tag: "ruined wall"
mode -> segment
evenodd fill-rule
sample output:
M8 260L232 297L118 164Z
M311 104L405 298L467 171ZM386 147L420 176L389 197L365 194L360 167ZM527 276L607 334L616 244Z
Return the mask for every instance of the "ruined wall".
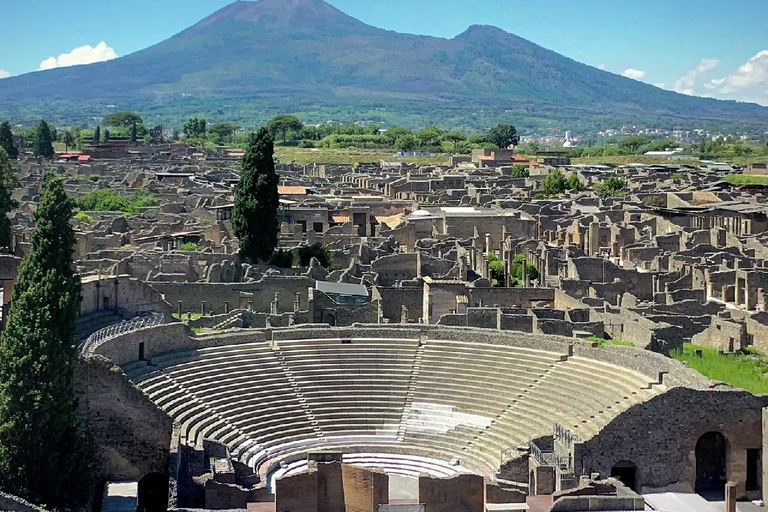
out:
M140 312L153 312L172 313L171 307L157 290L143 281L125 276L107 278L100 280L91 280L83 282L81 293L83 299L81 305L81 314L87 314L103 309L109 309L117 307L126 310L133 315Z
M343 465L342 472L345 512L375 512L379 504L387 504L389 500L389 480L387 475L356 467Z
M276 481L275 491L276 495L275 501L276 506L275 510L282 511L316 511L318 506L318 477L317 472L310 472L282 478Z
M383 317L388 319L394 323L399 323L401 319L401 306L407 306L409 319L416 322L423 317L423 287L409 288L379 287L377 286L372 288L372 296L373 300L380 299L381 308Z
M248 489L232 484L223 483L210 479L205 482L204 490L205 494L205 509L246 509L249 503L260 503L273 501L274 497L266 488Z
M718 391L675 388L644 403L636 405L621 414L602 430L597 436L577 447L575 457L577 473L584 475L597 472L604 476L610 475L611 468L620 461L630 461L637 465L638 486L644 493L666 491L693 492L695 486L696 464L695 452L696 444L702 435L714 431L722 433L728 441L727 479L737 482L737 496L745 495L746 465L746 449L762 449L762 434L761 411L768 403L768 397L758 397L743 391Z
M85 423L94 447L96 457L100 464L99 473L102 479L117 481L136 481L148 473L155 472L167 474L170 454L170 447L173 425L172 420L131 383L119 368L102 358L80 359L75 370L75 388L79 403L78 413Z
M119 366L139 359L139 343L144 343L144 353L146 360L163 353L194 348L196 343L190 338L191 332L184 324L177 322L143 329L125 334L121 336L106 340L95 349L95 353L107 358L115 364Z
M485 482L483 477L476 475L459 475L452 478L446 478L442 479L423 476L419 478L419 502L425 505L426 510L430 512L485 512Z
M261 281L250 283L163 283L159 282L153 283L154 287L165 296L165 300L171 304L175 312L179 300L182 304L182 312L199 312L201 308L201 301L206 301L206 311L212 311L216 313L223 313L225 308L225 302L229 301L231 309L235 309L240 302L240 292L253 293L253 297L248 299L253 301L253 309L257 312L269 312L275 293L279 293L279 312L289 312L293 310L296 293L300 293L300 309L307 310L307 290L316 283L313 279L302 276L265 276Z
M487 288L475 288L471 287L466 290L469 292L470 306L476 306L482 301L483 306L516 307L524 309L530 309L538 302L548 302L554 304L555 298L555 289L549 288L501 288L497 287Z

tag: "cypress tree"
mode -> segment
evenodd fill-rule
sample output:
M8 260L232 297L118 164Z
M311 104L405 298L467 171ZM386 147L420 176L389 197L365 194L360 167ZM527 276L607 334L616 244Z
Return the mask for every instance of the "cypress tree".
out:
M6 327L0 342L0 488L37 504L58 508L87 501L90 463L84 455L84 439L76 415L77 403L73 384L76 359L75 335L81 300L79 276L75 272L72 253L76 237L70 224L74 203L65 193L62 181L49 174L44 179L29 251L21 264Z
M98 144L99 143L101 142L101 131L99 126L98 125L94 131L93 140L93 142Z
M277 213L279 204L278 185L278 178L275 168L273 156L274 152L274 142L266 128L262 128L258 133L251 134L247 148L243 159L241 177L236 194L232 220L234 234L238 237L241 253L246 257L254 261L260 260L265 261L269 260L278 242L279 231Z
M138 137L137 128L137 124L134 122L132 125L130 135L130 142L135 145L137 142Z
M12 159L16 159L18 156L18 148L15 146L10 124L9 122L5 121L0 126L0 148L4 149L9 157Z
M0 247L5 248L10 247L12 238L12 231L11 222L8 214L19 205L11 196L11 193L16 183L16 179L8 156L4 149L0 147Z
M46 121L42 120L35 126L35 154L47 158L51 158L54 156L53 141L53 137L51 129L49 125Z
M105 143L110 141L111 135L109 130L107 128L104 132L103 140Z

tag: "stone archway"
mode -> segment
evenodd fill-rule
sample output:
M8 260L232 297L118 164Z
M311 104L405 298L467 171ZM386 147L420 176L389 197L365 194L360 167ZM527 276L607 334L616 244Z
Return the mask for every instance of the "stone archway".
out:
M169 494L169 477L160 473L150 473L141 478L138 483L137 504L139 512L167 512L168 508Z
M712 432L706 433L700 437L696 445L695 451L696 461L696 476L695 489L697 493L703 493L724 492L724 487L727 480L727 461L728 443L726 438L719 432Z
M611 470L610 476L619 480L627 487L639 493L639 488L637 476L637 466L633 462L624 460L615 464Z

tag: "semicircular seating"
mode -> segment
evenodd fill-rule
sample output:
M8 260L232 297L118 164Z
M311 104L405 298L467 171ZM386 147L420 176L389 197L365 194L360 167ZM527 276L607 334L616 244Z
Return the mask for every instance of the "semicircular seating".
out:
M138 386L179 424L186 443L199 446L205 438L226 444L235 458L259 471L262 477L280 467L299 467L307 451L321 449L342 450L351 461L356 453L378 454L358 461L362 465L387 467L395 474L413 474L427 460L446 462L443 468L458 467L491 477L504 461L504 453L535 438L551 433L555 422L586 440L593 436L621 412L666 390L637 371L578 357L506 345L438 340L392 339L313 339L231 345L162 355L152 359L151 373L135 365L125 370Z

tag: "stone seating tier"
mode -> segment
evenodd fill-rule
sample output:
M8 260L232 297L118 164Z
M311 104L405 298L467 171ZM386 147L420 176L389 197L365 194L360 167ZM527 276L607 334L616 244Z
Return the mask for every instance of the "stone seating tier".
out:
M623 411L666 390L646 377L624 368L579 357L512 346L438 340L388 339L354 339L344 344L339 338L249 343L165 354L152 358L151 365L131 363L123 369L153 401L179 423L186 443L200 447L204 438L226 443L234 457L265 475L281 461L290 461L311 450L322 449L421 456L444 462L459 458L466 469L491 477L502 462L504 451L551 432L553 423L558 423L587 440ZM420 468L407 462L392 465L393 474L407 474Z

